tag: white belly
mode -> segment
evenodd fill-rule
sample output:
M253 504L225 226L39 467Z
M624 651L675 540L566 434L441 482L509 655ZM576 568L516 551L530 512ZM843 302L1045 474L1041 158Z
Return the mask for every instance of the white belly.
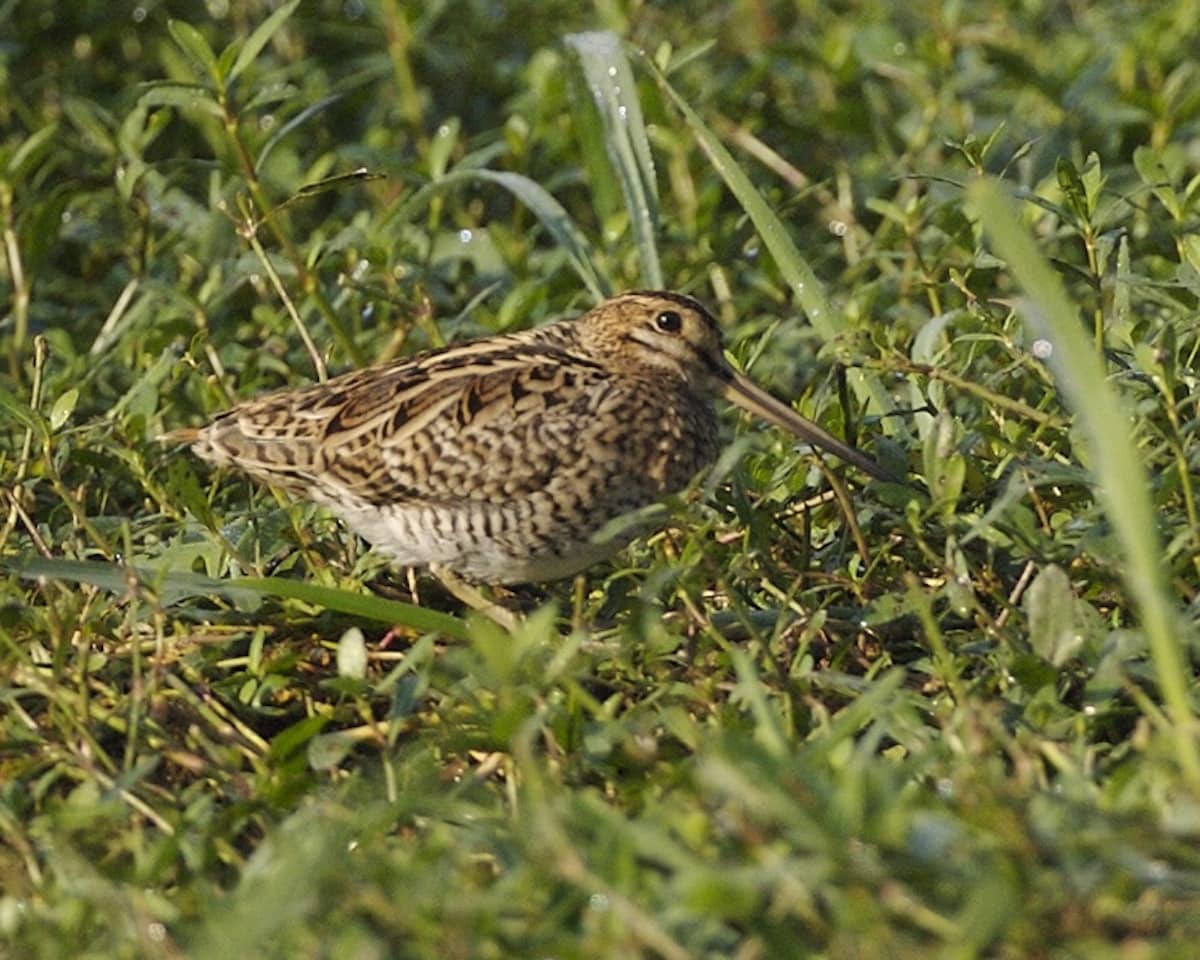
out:
M346 524L401 566L442 565L472 580L500 584L548 581L568 577L612 555L632 538L632 534L602 542L593 542L588 531L547 518L531 516L529 504L513 505L510 510L467 509L447 511L428 507L399 506L381 510L338 510ZM594 525L603 526L602 517Z

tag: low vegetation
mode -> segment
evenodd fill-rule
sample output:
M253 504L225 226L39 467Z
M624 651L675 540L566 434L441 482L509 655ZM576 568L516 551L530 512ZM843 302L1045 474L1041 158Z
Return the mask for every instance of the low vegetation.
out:
M1191 0L1156 5L723 3L715 5L339 2L113 6L0 4L0 944L10 957L995 957L1191 957L1200 931L1200 760L1194 667L1200 550L1197 353L1200 349L1200 19ZM532 586L498 599L521 619L511 631L446 594L435 580L390 569L322 511L203 465L155 440L245 397L462 338L567 317L615 289L681 289L712 304L735 362L808 415L908 475L909 485L862 478L727 410L728 455L664 510L664 528L573 583Z

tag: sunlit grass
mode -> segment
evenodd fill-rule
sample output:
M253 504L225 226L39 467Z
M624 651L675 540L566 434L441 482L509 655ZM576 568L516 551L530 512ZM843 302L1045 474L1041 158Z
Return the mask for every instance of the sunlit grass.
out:
M1049 957L1187 956L1200 930L1193 655L1200 547L1194 494L1200 249L1192 242L1195 19L1185 1L1155 9L895 9L866 23L859 10L734 3L708 9L467 3L454 5L242 4L223 18L155 8L140 22L88 3L0 11L4 75L15 97L0 104L0 577L0 935L12 956ZM611 291L659 284L701 296L718 312L733 358L800 410L908 470L908 486L831 473L776 432L727 417L728 454L693 489L660 508L668 525L574 583L534 586L502 599L524 619L512 633L462 607L429 579L389 570L322 510L285 500L156 441L244 397L464 337L578 313Z

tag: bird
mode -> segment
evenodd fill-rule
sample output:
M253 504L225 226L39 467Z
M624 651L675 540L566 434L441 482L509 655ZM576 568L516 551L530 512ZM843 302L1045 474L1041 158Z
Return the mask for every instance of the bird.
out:
M187 444L199 458L325 506L398 566L443 569L470 581L501 585L551 581L575 575L616 552L646 530L635 524L610 537L602 534L610 522L682 490L720 452L714 399L718 396L879 479L892 479L873 459L802 416L734 368L725 357L718 322L700 300L670 291L636 290L611 297L579 316L524 331L487 336L339 375L322 383L263 395L233 406L202 427L175 430L161 439Z

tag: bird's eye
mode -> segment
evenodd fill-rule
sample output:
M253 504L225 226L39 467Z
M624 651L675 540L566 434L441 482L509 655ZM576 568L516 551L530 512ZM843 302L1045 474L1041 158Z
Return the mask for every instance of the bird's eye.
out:
M682 318L678 312L671 310L659 312L655 320L656 327L661 331L667 333L678 333L682 327Z

